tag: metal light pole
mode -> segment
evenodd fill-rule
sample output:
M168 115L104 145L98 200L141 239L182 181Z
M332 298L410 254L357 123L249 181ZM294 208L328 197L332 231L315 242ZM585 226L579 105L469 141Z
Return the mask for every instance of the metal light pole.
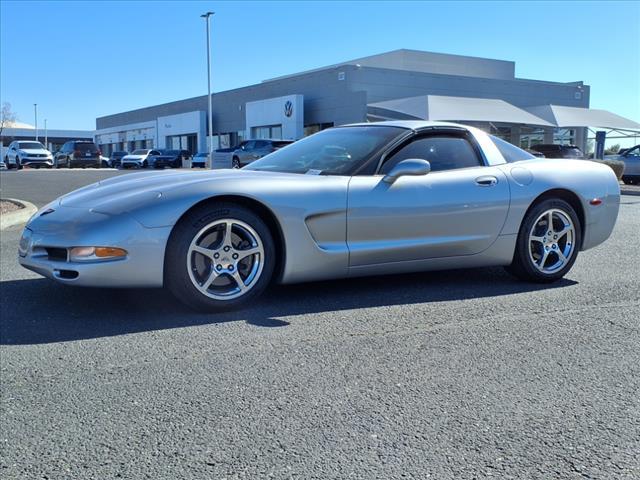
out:
M45 148L48 149L48 144L47 127L47 120L45 117L44 122L44 126L45 134L44 132L45 138Z
M205 18L206 22L206 32L207 54L207 67L208 89L208 121L209 135L207 136L208 156L210 164L210 168L213 168L213 153L212 132L213 134L212 125L212 107L211 82L210 37L210 16L214 15L214 12L208 12L201 15L201 18Z
M37 105L38 104L34 103L34 107L35 125L35 140L38 141L38 136L37 117Z

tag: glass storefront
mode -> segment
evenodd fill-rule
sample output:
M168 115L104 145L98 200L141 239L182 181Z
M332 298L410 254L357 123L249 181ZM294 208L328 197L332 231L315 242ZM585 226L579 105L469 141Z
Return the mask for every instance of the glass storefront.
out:
M197 146L197 134L193 134L181 135L167 136L165 142L165 148L173 150L186 150L193 155L198 153ZM154 148L152 147L146 147L149 148Z
M251 128L251 139L282 139L282 125L269 125L267 126L260 126Z

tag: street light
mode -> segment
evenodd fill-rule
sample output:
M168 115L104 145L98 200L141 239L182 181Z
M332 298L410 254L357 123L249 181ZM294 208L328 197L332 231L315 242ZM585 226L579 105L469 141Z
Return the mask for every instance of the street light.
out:
M210 43L210 16L214 15L215 12L207 12L201 15L201 18L205 18L206 22L206 33L207 55L207 67L208 89L208 122L209 134L207 138L208 150L208 156L210 164L210 168L213 168L213 153L212 132L213 134L212 125L212 103L211 88Z
M34 103L34 107L35 125L35 140L38 141L38 136L37 117L37 105L38 104Z
M44 132L45 138L45 148L48 149L48 144L47 127L47 120L45 117L44 122L44 128L45 134Z

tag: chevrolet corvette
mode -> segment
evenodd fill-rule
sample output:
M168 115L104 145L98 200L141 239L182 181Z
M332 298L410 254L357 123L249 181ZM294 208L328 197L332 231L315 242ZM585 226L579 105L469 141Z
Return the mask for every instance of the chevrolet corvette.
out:
M431 270L503 266L516 277L529 282L552 282L566 275L582 251L599 245L609 237L616 222L620 199L619 183L609 166L583 160L537 158L507 142L475 128L451 123L416 121L397 121L348 125L325 130L284 147L241 169L209 171L169 171L136 173L109 178L60 197L37 212L26 225L19 244L19 261L24 267L63 284L96 287L165 287L189 307L203 311L220 311L249 305L273 282L290 283Z

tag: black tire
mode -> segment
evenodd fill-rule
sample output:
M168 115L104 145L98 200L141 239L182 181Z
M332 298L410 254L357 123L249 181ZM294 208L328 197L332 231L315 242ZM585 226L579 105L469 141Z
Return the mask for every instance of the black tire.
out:
M261 218L251 210L232 203L223 202L219 203L212 202L195 208L187 213L174 228L168 241L165 258L164 279L164 285L177 299L192 309L203 312L221 312L241 308L248 305L261 294L271 281L275 267L275 246L273 238L267 226ZM187 268L187 257L191 243L201 230L208 225L223 219L230 219L243 222L251 227L259 237L263 247L264 254L262 271L259 277L247 292L234 299L222 300L209 297L196 288L192 281Z
M540 283L550 283L563 277L572 267L577 257L582 241L582 227L575 211L571 205L562 199L552 198L541 201L534 205L527 213L521 225L518 236L513 261L506 269L511 274L525 281ZM544 212L554 209L563 213L572 221L574 234L571 243L572 247L566 261L557 271L549 272L543 272L537 268L532 257L529 236L536 222ZM550 249L549 256L553 259L556 254ZM561 238L557 244L559 250ZM543 244L539 243L541 249ZM568 236L564 241L568 241ZM560 257L556 258L560 261Z
M146 160L145 159L142 163L142 168L147 168L148 166L148 161Z
M5 156L5 160L4 162L7 168L7 170L9 170L13 169L13 166L9 163L8 158L8 156Z
M232 168L234 169L238 169L242 168L242 166L238 157L233 157L232 160Z

